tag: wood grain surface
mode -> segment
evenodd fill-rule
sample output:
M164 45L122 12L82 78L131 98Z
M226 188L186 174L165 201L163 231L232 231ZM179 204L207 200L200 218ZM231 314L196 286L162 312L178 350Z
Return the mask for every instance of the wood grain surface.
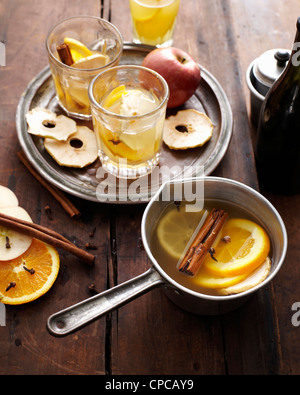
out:
M97 246L95 267L87 267L70 254L60 251L61 267L57 281L48 293L34 302L18 306L6 306L6 326L0 327L0 375L31 374L77 375L134 374L242 375L300 374L300 365L298 349L300 329L291 324L292 305L300 299L298 283L300 275L299 254L300 197L273 196L262 191L278 209L286 224L289 237L289 250L283 267L272 283L254 295L242 308L221 316L197 316L181 310L165 297L162 289L155 289L75 333L63 338L56 338L47 333L46 322L49 315L91 296L88 285L93 282L99 292L145 272L151 265L142 246L140 227L145 205L111 205L89 202L69 196L82 213L81 219L72 220L50 194L31 175L17 157L19 146L15 124L16 107L28 84L47 63L45 41L48 30L57 21L73 15L84 14L101 16L109 20L119 28L125 41L132 41L129 2L124 0L81 1L77 0L0 0L0 39L6 47L6 66L0 66L0 183L14 190L22 206L28 211L35 222L52 228L82 247L89 241ZM217 78L229 98L234 118L233 135L226 155L213 174L234 179L258 189L252 143L255 138L255 131L249 120L249 93L245 79L246 67L261 53L272 48L291 48L294 39L296 22L299 11L299 0L289 0L288 4L278 0L182 0L174 35L174 46L184 49ZM49 219L44 209L47 204L51 207L53 218ZM92 240L88 233L96 229Z

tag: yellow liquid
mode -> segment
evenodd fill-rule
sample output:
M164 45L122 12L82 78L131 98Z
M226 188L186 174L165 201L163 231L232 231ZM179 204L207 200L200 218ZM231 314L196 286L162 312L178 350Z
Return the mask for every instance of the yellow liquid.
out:
M130 4L134 41L150 45L160 45L168 43L170 45L172 42L172 38L175 22L179 7L180 0L130 0Z
M53 74L54 81L58 98L61 104L68 112L75 113L79 113L85 115L90 115L90 105L89 101L88 92L89 81L80 80L72 79L72 77L64 78L63 74L58 73Z
M187 288L200 293L212 295L219 295L217 289L202 287L197 283L197 276L191 277L179 272L178 268L178 263L185 253L185 249L188 243L190 238L197 229L197 226L203 217L205 210L211 211L214 207L222 209L228 212L230 218L244 218L259 223L257 219L250 216L248 212L228 202L215 200L205 201L203 210L196 212L190 212L186 210L184 201L179 206L171 202L163 211L152 231L150 239L150 248L154 257L160 265L166 274L167 274L178 283ZM160 240L158 228L163 218L171 212L175 213L174 219L177 215L177 223L184 224L184 228L176 225L176 223L170 223L169 228L165 231L169 231L172 236L167 246ZM183 236L182 230L186 228L186 232ZM205 259L212 259L209 255Z
M140 88L130 89L129 87L124 95L119 95L107 108L105 105L109 93L107 93L100 104L106 109L113 113L128 116L128 119L119 119L113 116L100 118L95 115L94 128L101 151L100 156L102 161L108 161L118 168L124 166L128 168L133 168L137 166L142 166L149 161L153 160L159 152L161 147L162 135L165 116L163 112L156 116L145 116L145 118L133 118L137 115L142 115L152 111L158 106L160 102L156 96L149 92Z
M52 66L52 73L57 95L60 103L66 111L72 113L76 113L84 115L91 115L90 106L88 94L88 88L90 83L92 79L98 71L94 72L92 70L87 72L83 71L81 73L80 69L73 69L77 71L72 72L72 69L67 71L61 68L56 67ZM91 51L93 55L96 54L101 54L97 51ZM102 63L98 66L101 67Z

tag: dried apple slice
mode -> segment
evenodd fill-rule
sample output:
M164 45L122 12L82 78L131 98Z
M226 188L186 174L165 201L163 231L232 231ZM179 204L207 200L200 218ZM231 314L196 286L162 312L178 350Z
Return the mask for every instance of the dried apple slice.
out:
M18 206L19 204L18 199L14 192L8 188L4 186L0 185L0 209L1 207L12 206Z
M171 149L178 150L183 150L202 146L211 139L213 130L213 125L209 117L205 114L193 109L181 110L174 116L170 116L165 122L163 138L164 143Z
M29 133L37 136L51 138L60 141L66 141L70 135L76 132L76 122L70 118L63 115L58 116L54 113L47 109L38 107L33 109L26 114L26 119L29 127L28 130Z
M67 141L64 142L46 138L44 141L44 146L47 151L59 165L68 167L72 167L81 168L86 166L92 163L96 160L98 156L98 152L96 138L94 132L86 126L77 126L77 131L69 137Z
M5 261L14 259L18 257L28 250L32 242L32 237L23 234L13 230L9 229L4 226L0 225L0 261ZM31 222L33 221L25 209L19 206L0 207L0 213L5 214L9 216ZM0 265L1 268L1 262Z

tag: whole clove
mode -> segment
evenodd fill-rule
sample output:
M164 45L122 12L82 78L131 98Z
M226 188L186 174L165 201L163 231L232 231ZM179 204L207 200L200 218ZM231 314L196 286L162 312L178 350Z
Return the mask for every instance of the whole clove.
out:
M93 238L95 234L96 228L96 227L90 232L89 233L89 237Z
M97 246L93 245L92 244L88 242L88 243L85 244L85 248L89 250L97 250Z
M28 272L32 275L36 272L35 271L33 268L29 269L25 266L23 266L23 269Z
M6 244L5 245L6 249L10 249L11 248L10 241L8 236L6 236L5 241L6 239Z
M211 257L214 261L218 262L218 260L216 259L214 255L215 253L215 249L214 248L210 248L209 251L209 253Z
M6 293L8 291L12 288L16 286L16 282L10 282L9 286L5 289Z
M45 206L45 211L49 219L50 220L54 219L53 218L52 215L52 211L50 206L48 205Z

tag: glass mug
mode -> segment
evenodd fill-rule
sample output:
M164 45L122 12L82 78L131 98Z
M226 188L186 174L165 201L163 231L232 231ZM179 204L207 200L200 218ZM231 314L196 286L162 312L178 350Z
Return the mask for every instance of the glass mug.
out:
M92 16L75 16L62 21L53 27L48 34L46 41L46 45L50 67L55 86L56 94L59 104L68 115L77 118L87 120L91 119L91 113L88 95L88 88L91 81L97 74L104 70L119 64L123 48L123 40L121 35L117 28L106 20ZM72 57L75 62L70 65L63 63L58 51L58 47L66 41L71 49Z
M171 46L173 42L173 33L178 12L180 0L130 0L130 6L133 36L133 42L146 44L156 46Z
M164 124L167 104L169 96L169 88L164 78L154 71L141 66L129 65L123 65L106 70L93 79L89 91L94 129L97 139L99 151L99 155L103 168L117 177L134 179L150 173L159 162L161 149Z

